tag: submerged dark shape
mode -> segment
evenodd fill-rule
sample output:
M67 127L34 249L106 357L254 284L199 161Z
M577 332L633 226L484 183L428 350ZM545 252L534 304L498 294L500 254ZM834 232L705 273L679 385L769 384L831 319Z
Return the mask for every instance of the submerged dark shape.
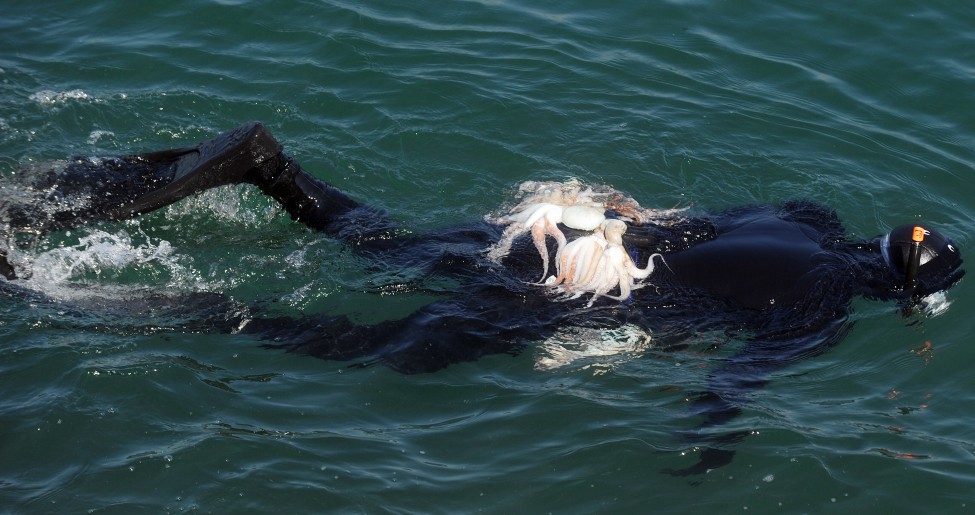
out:
M129 219L215 186L249 182L282 204L293 219L346 243L361 257L383 267L407 267L454 278L461 285L454 296L427 305L406 318L360 326L343 317L325 314L298 319L256 318L239 327L237 318L222 328L261 336L269 347L326 359L357 360L358 365L381 363L404 373L430 372L489 354L516 354L526 345L543 341L565 327L616 328L630 324L653 332L657 347L680 346L702 332L722 331L745 344L710 373L708 389L695 397L694 411L704 418L700 426L687 434L688 441L706 445L699 464L673 474L696 474L729 462L740 434L715 434L715 429L738 415L750 392L766 384L771 374L792 362L823 352L845 336L850 302L856 295L910 304L922 296L949 288L963 276L962 259L951 241L925 225L928 237L917 243L903 241L904 227L870 241L849 241L835 212L809 201L791 201L775 206L748 206L700 217L675 216L629 224L621 240L634 264L646 265L654 254L664 254L663 262L625 302L604 298L553 301L551 290L538 284L539 256L525 238L519 238L501 260L487 260L485 251L502 238L503 227L481 220L420 235L404 232L382 212L361 203L305 172L260 123L250 123L195 147L104 159L76 158L65 167L38 176L18 198L0 198L0 261L0 274L16 283L18 271L3 253L23 232L37 235L95 221ZM608 218L628 214L634 204L625 198ZM578 236L571 228L553 225L548 230ZM905 281L912 266L917 270L915 281Z

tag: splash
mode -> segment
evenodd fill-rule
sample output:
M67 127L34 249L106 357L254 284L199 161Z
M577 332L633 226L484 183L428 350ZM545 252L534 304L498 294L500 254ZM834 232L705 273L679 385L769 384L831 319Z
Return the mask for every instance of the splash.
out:
M111 233L100 230L93 230L78 239L77 244L61 246L30 255L11 247L9 257L27 271L18 283L27 288L43 293L52 299L73 301L95 297L124 299L143 291L146 278L153 280L161 276L169 277L165 288L177 291L206 291L210 289L195 270L181 262L181 258L168 241L160 239L154 241L146 236L137 241L126 231Z
M946 312L950 306L952 302L948 300L946 293L943 291L939 291L921 298L921 303L925 316L933 318Z
M217 187L187 198L165 207L167 218L198 217L205 213L217 220L231 224L236 224L251 227L261 226L272 222L282 211L277 204L262 194L256 187L244 184Z

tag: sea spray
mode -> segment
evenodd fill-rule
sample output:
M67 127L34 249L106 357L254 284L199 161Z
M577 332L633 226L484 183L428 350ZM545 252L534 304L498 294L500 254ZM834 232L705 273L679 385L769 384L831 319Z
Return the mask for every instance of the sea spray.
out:
M24 285L56 299L75 300L91 295L104 296L111 291L111 296L124 296L127 290L142 291L147 283L156 283L162 277L166 277L165 289L177 291L204 291L210 289L196 271L186 263L189 259L176 253L174 248L168 240L150 238L139 231L137 239L124 230L112 233L94 229L78 238L77 243L40 251L31 257L17 256L29 263L30 273L25 275Z

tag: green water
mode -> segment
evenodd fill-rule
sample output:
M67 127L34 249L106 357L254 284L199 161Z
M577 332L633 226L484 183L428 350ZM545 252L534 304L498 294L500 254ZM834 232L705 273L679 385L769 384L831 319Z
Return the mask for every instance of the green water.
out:
M22 257L35 265L30 285L48 297L3 296L0 308L0 510L16 513L76 512L605 513L949 513L975 509L975 387L971 282L965 280L948 293L949 309L938 317L903 319L890 304L857 300L854 328L838 348L778 373L727 429L752 431L730 465L696 478L675 478L659 471L690 466L698 458L674 433L694 425L685 396L703 388L720 355L644 353L546 372L534 369L535 352L491 357L432 374L405 376L383 368L345 369L345 365L261 349L252 337L145 328L178 324L131 309L101 307L94 297L133 300L147 292L216 292L286 314L345 313L364 321L403 316L431 298L374 287L397 280L397 270L370 275L342 245L302 229L255 190L237 186L209 192L134 221L47 235ZM810 197L836 209L852 236L866 238L912 220L928 220L970 254L975 216L975 117L975 8L959 2L711 2L538 2L146 1L55 2L8 2L0 19L0 173L8 180L24 167L69 156L133 153L196 143L251 119L263 120L305 168L421 231L480 217L506 203L521 180L576 178L615 185L648 206L689 205L703 211L750 203Z

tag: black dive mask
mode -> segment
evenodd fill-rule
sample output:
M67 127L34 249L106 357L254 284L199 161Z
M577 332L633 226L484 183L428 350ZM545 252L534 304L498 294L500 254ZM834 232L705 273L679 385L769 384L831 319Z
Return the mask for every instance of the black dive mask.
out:
M960 268L963 261L957 248L951 240L934 230L922 225L901 225L880 239L880 247L886 264L904 278L903 289L906 295L919 297L947 289L959 280L965 273Z

